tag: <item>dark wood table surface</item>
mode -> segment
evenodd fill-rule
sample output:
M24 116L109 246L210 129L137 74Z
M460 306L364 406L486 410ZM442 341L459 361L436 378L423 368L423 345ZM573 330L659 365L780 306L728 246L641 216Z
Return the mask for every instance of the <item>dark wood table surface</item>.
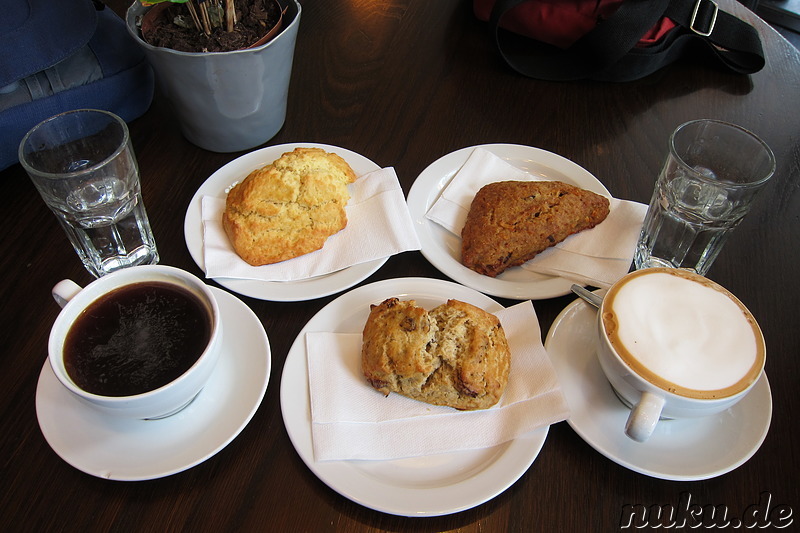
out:
M800 412L798 315L800 240L800 54L776 32L731 0L719 4L753 22L763 39L767 67L748 77L685 60L641 80L624 84L541 82L520 77L501 64L489 44L484 25L472 17L471 2L463 0L384 0L304 1L285 126L267 145L300 142L333 144L359 153L381 165L395 167L405 193L428 164L455 150L484 143L517 143L555 152L588 169L617 197L647 203L673 128L687 120L708 116L737 123L759 134L775 152L778 170L747 219L736 231L708 275L738 295L760 321L768 348L767 371L774 404L770 431L752 459L725 475L701 481L668 481L633 472L595 451L565 422L554 424L536 461L511 487L482 505L447 516L414 518L381 513L348 500L319 480L301 460L286 433L280 407L281 372L289 349L304 324L337 295L287 304L240 297L263 322L272 348L272 375L262 404L240 435L214 457L184 472L151 481L123 482L97 478L71 467L50 448L38 426L35 405L37 381L46 359L48 332L59 310L49 289L64 277L82 284L92 281L19 164L3 171L0 271L3 280L0 347L0 531L467 531L616 531L626 505L678 507L689 495L692 503L728 511L728 519L766 511L757 525L786 523L785 511L800 508L800 457L793 418ZM187 206L198 187L218 168L242 154L211 153L193 146L181 136L167 104L157 95L149 112L129 125L141 172L143 192L163 263L203 275L186 248L182 226ZM417 251L394 256L365 282L413 276L447 279ZM544 334L573 296L533 301ZM111 2L122 13L128 0Z

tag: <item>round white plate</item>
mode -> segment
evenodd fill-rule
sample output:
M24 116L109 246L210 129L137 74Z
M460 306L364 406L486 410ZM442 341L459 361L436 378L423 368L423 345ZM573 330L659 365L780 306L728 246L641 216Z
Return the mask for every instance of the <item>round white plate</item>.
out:
M270 376L271 363L269 342L261 322L245 304L232 295L218 288L212 288L219 303L223 326L223 351L211 379L192 403L182 411L166 419L145 421L119 418L103 414L82 403L64 388L54 375L49 362L45 362L37 386L36 407L39 424L47 442L60 457L75 468L100 478L127 481L155 479L184 471L208 459L228 445L249 422L263 399Z
M610 197L610 193L593 175L575 163L556 154L540 149L522 145L504 144L489 144L464 148L444 156L430 165L418 176L409 193L407 201L421 244L421 252L438 270L459 283L493 296L520 300L552 298L568 294L573 281L532 272L519 268L510 268L495 278L476 273L461 264L461 239L425 217L427 212L468 158L474 149L479 147L487 150L534 176L561 181Z
M244 155L226 164L209 177L198 190L190 202L186 214L184 228L185 240L189 251L196 264L205 272L203 241L203 228L201 204L203 196L225 198L230 187L243 179L252 171L271 163L285 153L293 150L298 147L316 147L335 153L344 158L358 176L381 169L378 165L361 155L343 148L323 144L309 143L294 143L266 147ZM297 281L265 281L230 278L214 278L219 284L237 293L259 299L275 301L299 301L319 298L340 292L364 280L380 268L389 258L382 258L356 265L325 275Z
M603 374L595 353L596 310L579 299L565 308L554 322L546 338L545 346L554 365L571 411L568 423L587 443L609 459L633 471L661 479L687 481L708 479L727 473L747 461L761 447L769 428L772 411L772 400L768 381L765 374L746 397L725 412L703 418L660 421L651 437L645 443L638 443L624 435L624 426L630 411L619 400Z
M465 510L490 500L513 484L532 464L544 444L549 427L539 429L507 443L491 448L388 461L333 461L315 462L313 455L305 335L309 330L343 333L360 333L367 319L370 304L377 304L390 297L416 300L419 305L430 309L452 297L467 302L491 312L498 312L503 307L490 298L471 289L451 282L424 278L400 278L377 282L357 288L337 298L317 313L302 330L290 349L284 367L281 384L281 407L285 425L291 440L300 457L316 476L334 490L353 501L372 509L401 516L438 516Z

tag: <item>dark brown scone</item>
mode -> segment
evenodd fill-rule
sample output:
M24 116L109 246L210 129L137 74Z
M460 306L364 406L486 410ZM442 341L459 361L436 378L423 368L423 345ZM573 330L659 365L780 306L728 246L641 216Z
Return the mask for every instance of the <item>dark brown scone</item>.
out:
M591 228L603 221L609 213L609 202L607 198L589 191L558 181L505 181L492 183L481 188L473 200L462 233L462 264L478 273L494 277L510 267L521 265L549 247L562 241L572 234Z
M462 410L486 409L494 405L501 397L508 381L511 354L502 326L496 316L472 305L456 300L450 300L428 312L413 300L405 301L390 297L379 305L373 305L363 331L362 358L362 372L370 384L385 395L393 392L431 404L453 407Z

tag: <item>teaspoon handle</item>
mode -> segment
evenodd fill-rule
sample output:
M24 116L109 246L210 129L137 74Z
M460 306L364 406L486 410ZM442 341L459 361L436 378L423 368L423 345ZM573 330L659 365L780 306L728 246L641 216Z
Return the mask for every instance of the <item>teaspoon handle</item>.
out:
M577 284L573 284L571 287L572 292L593 306L599 309L602 302L602 297L596 294Z

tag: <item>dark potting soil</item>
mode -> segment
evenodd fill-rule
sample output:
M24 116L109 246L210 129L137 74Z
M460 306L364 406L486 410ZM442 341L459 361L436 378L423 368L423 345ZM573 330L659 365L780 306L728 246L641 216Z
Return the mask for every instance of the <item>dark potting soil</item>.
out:
M196 30L191 23L192 19L186 4L170 4L163 14L155 19L151 28L143 29L143 39L151 45L187 52L226 52L250 47L262 37L278 22L280 15L280 8L274 0L235 0L237 22L232 32L226 32L224 26L213 28L210 36ZM189 23L189 28L176 25L173 21L177 15ZM219 0L224 9L225 0Z

